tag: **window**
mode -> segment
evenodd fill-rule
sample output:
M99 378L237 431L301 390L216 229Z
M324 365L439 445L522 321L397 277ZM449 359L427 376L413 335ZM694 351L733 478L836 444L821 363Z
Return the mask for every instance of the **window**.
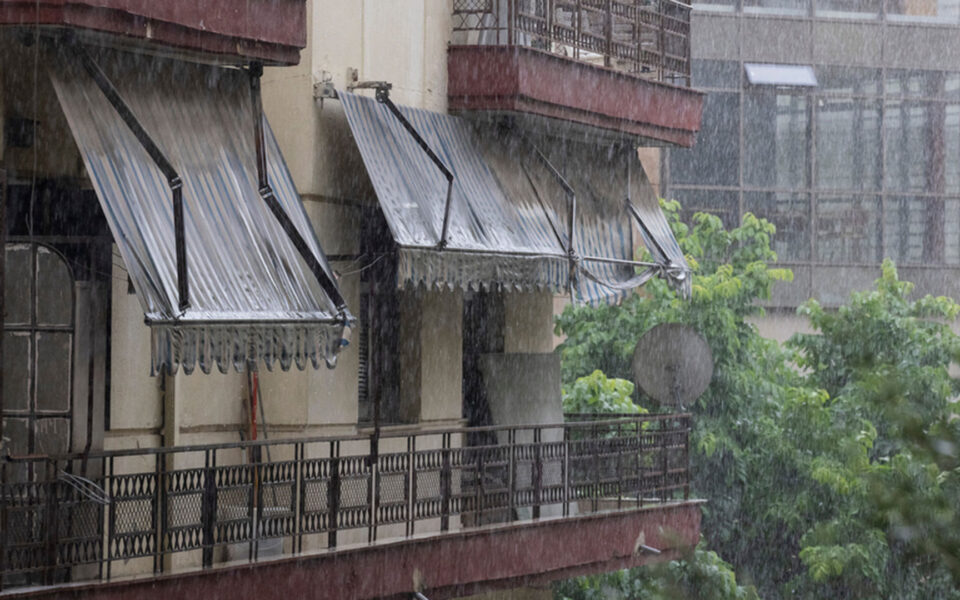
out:
M874 190L880 187L880 101L843 98L820 98L817 103L816 171L815 177L819 189Z
M744 183L749 186L784 188L803 188L807 186L808 176L808 140L810 136L807 97L800 95L756 93L745 95L744 126Z
M822 262L872 264L880 261L880 211L879 202L875 196L820 196L817 200L816 210L817 214L817 259Z
M693 215L699 212L709 213L719 217L727 229L735 227L739 224L738 193L734 191L694 190L676 190L673 195L682 205L681 219L688 224L692 223Z
M697 142L693 148L672 151L671 174L674 183L692 183L704 185L738 185L740 179L738 174L740 154L739 144L740 102L738 93L718 93L706 95L701 128L697 135Z
M776 226L776 232L772 241L774 251L778 254L778 261L805 261L810 259L810 225L811 219L809 194L801 194L763 192L744 192L744 210L766 219Z
M35 243L11 243L6 245L5 310L4 328L3 431L10 440L9 451L13 454L56 454L68 452L70 448L72 417L72 358L74 327L73 277L65 260L50 247Z

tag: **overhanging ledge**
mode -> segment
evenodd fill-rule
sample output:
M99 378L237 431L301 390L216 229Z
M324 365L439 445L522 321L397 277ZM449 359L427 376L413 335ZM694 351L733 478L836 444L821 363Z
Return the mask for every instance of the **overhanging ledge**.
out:
M530 48L514 46L471 46L451 46L448 50L448 97L450 113L511 113L527 119L550 119L552 124L562 127L572 124L594 128L616 135L635 138L647 145L693 146L701 122L704 94L688 88L667 84L608 68L576 61Z
M470 593L544 583L561 578L608 571L676 558L686 548L692 548L699 540L701 501L692 501L521 523L488 526L443 534L435 534L265 562L133 580L42 589L6 596L12 598L74 598L164 600L171 597L283 599L304 597L355 600L374 598L408 598L419 584L431 600L451 598ZM638 542L664 551L660 556L637 551Z

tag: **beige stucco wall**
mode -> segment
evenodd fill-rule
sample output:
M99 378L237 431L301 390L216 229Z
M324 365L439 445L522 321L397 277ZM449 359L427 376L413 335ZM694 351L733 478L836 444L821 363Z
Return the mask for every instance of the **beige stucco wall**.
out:
M509 293L504 295L504 353L536 353L551 352L554 347L553 325L554 295L548 292L538 293Z

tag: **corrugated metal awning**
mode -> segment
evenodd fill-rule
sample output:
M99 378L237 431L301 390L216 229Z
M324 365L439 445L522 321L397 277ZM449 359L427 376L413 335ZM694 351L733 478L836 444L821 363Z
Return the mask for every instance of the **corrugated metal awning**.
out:
M538 159L534 145L514 134L481 134L465 119L402 106L398 109L453 175L446 245L440 248L448 186L447 179L408 131L383 103L351 93L338 93L382 209L399 249L399 284L474 289L548 289L558 293L573 290L577 300L592 303L616 301L627 291L659 273L689 291L688 268L653 193L630 196L630 168L640 169L635 155L598 156L570 168L565 174L554 173L548 158ZM633 217L638 215L646 225L644 237L657 264L639 273L634 262ZM569 242L571 193L577 197L572 249ZM622 182L623 188L615 189L610 182Z
M241 71L117 53L99 59L99 63L137 119L182 178L189 308L179 309L173 204L168 180L88 72L73 60L62 61L50 70L55 89L152 332L152 368L173 373L180 365L188 373L197 365L208 373L215 362L222 372L263 361L269 369L278 361L281 368L332 365L343 340L344 319L259 194L256 158L254 109L249 77ZM265 136L267 171L277 199L323 269L333 277L269 126Z

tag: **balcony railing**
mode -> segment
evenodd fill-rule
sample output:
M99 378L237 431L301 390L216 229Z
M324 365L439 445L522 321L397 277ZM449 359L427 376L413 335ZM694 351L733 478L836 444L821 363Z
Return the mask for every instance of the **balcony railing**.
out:
M453 0L454 44L503 45L525 46L678 85L690 86L690 5L676 0Z
M669 502L689 498L688 443L690 415L682 414L571 422L553 425L471 428L364 436L266 441L158 449L124 450L52 457L11 457L3 461L0 485L0 578L5 588L159 573L169 569L202 568L223 560L262 558L267 545L277 554L330 550L347 543L361 543L475 526Z

